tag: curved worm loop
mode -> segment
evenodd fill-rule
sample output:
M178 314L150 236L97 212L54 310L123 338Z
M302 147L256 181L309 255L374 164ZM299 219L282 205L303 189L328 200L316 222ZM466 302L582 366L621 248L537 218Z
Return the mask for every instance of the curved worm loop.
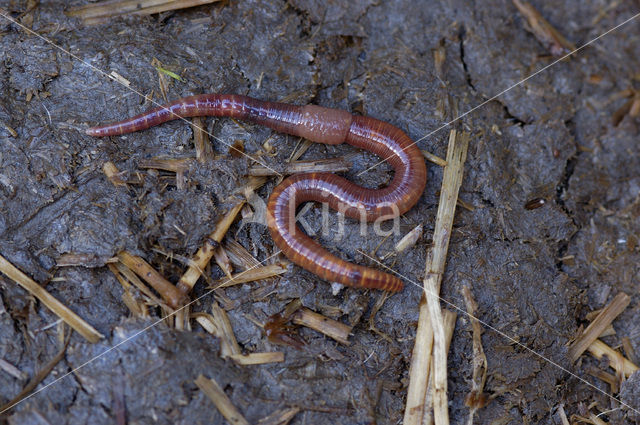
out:
M350 217L369 221L394 218L410 209L418 200L426 186L426 166L421 152L406 134L395 126L372 118L353 115L345 111L312 105L300 106L259 100L240 95L206 94L183 98L120 122L89 128L85 133L98 137L118 135L145 129L161 123L182 117L205 116L223 116L254 122L284 133L306 138L315 142L327 144L340 144L344 142L374 153L389 162L395 170L394 180L384 189L363 188L337 175L326 173L314 173L291 175L275 188L268 200L268 226L274 242L290 260L324 279L352 286L398 291L403 287L402 281L391 274L345 261L330 253L300 230L295 223L295 209L301 203L307 201L321 201Z

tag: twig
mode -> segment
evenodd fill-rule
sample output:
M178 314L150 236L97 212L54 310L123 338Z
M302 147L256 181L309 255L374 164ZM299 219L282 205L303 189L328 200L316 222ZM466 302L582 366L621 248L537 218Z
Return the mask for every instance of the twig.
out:
M444 167L447 165L447 161L425 150L421 150L422 153L425 158L429 161L433 163L442 167Z
M118 254L118 259L127 267L133 271L159 293L171 308L177 308L184 304L186 299L185 294L179 291L177 287L172 284L143 259L141 257L135 256L126 251L123 251Z
M0 271L18 284L38 299L55 314L90 342L95 343L105 337L50 294L43 288L21 271L14 266L2 256L0 256Z

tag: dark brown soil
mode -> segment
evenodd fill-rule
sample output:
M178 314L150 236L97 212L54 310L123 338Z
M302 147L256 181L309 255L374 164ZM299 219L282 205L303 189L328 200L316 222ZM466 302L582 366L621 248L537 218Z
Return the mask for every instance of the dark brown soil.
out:
M290 155L297 140L263 128L226 119L207 120L214 151L225 158L192 167L182 189L164 174L140 168L140 161L154 157L179 158L194 156L191 127L179 121L123 137L96 139L84 135L85 124L123 119L149 107L133 89L162 101L153 59L187 79L171 83L167 96L172 99L197 93L226 92L300 104L312 103L363 113L395 124L417 140L554 61L546 47L536 39L511 1L354 1L346 2L241 0L139 18L116 19L107 24L88 28L64 15L65 1L41 1L25 21L33 30L75 55L77 59L0 17L0 254L45 286L47 290L108 337L94 346L74 333L65 357L43 383L47 384L154 322L133 319L122 301L122 287L103 264L123 248L145 258L174 283L185 266L159 252L186 259L195 252L233 199L233 190L244 183L249 161L229 155L226 144L241 139L248 153L256 152L268 139L278 155L262 158L277 170ZM587 322L584 315L603 306L621 290L633 297L630 305L614 323L616 334L604 340L616 348L626 336L640 354L640 248L640 169L639 118L627 116L615 127L611 115L627 101L613 96L640 83L640 24L634 20L456 121L451 127L472 133L461 198L475 210L458 209L441 294L445 301L463 309L462 285L469 285L478 302L480 319L540 354L535 356L486 327L482 342L488 358L487 394L496 395L475 419L478 424L559 424L558 405L570 414L607 411L603 419L616 424L636 424L640 416L558 368L559 364L607 393L610 386L586 373L588 367L608 368L586 354L574 365L567 358L567 344ZM332 296L330 284L293 265L266 297L257 298L260 281L226 289L232 328L245 351L285 351L285 363L242 368L219 358L219 342L194 323L191 331L176 331L160 323L10 410L0 421L12 424L71 423L112 424L123 399L129 423L224 423L224 419L192 381L200 374L215 378L251 424L283 406L301 407L292 424L398 424L402 419L421 290L410 282L420 282L435 219L442 169L430 164L427 188L417 206L401 218L402 234L423 222L426 234L411 251L387 263L408 279L405 290L387 300L374 319L379 335L368 328L373 306L383 293L346 288ZM0 370L0 404L12 399L59 348L56 316L4 276L0 278L0 357L26 374L24 381ZM553 3L532 1L549 22L579 47L638 12L638 2L620 2L608 10L601 1ZM272 345L251 317L263 322L298 297L305 306L355 327L348 348L306 328L298 331L308 345L304 350ZM468 413L463 401L470 388L472 345L470 321L460 311L449 357L450 423L463 423ZM353 167L346 177L372 188L387 183L393 171L385 164L359 176L379 159L349 147L312 146L302 159L352 155ZM321 238L324 245L356 263L371 264L359 251L372 252L384 238L359 236L359 224L348 221L343 239ZM262 261L275 251L266 228L259 223L233 226L229 234ZM105 161L145 180L142 186L115 187L101 172ZM419 147L445 157L449 126L418 142ZM56 267L57 261L65 253L93 255L92 267ZM639 376L633 376L618 394L640 411ZM17 18L27 9L21 2L3 0L0 6ZM128 89L78 60L109 74L114 71L132 83ZM439 47L447 54L441 72L435 69L433 51ZM320 229L320 208L307 212L307 222ZM403 234L385 240L377 253L387 254ZM541 208L525 209L526 201L541 197L547 201ZM198 302L193 311L209 311L212 294ZM276 183L274 179L257 193L265 200ZM210 278L223 277L218 267L211 267ZM194 294L206 293L202 281Z

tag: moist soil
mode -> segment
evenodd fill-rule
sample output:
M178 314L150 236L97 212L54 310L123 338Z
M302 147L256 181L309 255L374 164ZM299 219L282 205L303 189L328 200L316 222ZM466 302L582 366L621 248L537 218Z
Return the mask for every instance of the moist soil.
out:
M468 132L471 138L460 198L468 208L457 208L441 293L444 308L459 309L447 365L451 423L464 423L469 412L465 404L473 372L472 330L460 289L468 285L478 304L477 316L484 322L482 342L487 358L486 405L476 413L477 424L560 424L560 405L568 415L607 412L600 419L615 424L637 424L640 416L605 395L612 389L587 371L612 369L585 353L575 364L567 358L567 345L588 322L585 315L606 305L619 291L631 295L631 303L612 325L616 333L603 339L614 348L627 336L635 352L640 352L639 274L640 188L639 118L627 113L613 122L614 113L627 102L620 92L640 88L640 24L633 20L560 62L538 39L510 0L490 0L475 4L465 1L232 1L142 17L117 18L89 28L63 12L78 1L2 2L1 8L59 48L0 17L0 253L107 337L95 345L73 332L64 357L38 388L75 371L2 415L0 422L9 424L76 423L108 424L124 418L130 423L226 423L220 413L193 381L200 374L215 379L250 424L284 407L300 408L290 424L396 424L402 422L426 253L430 247L443 169L429 162L427 188L416 206L400 218L400 231L386 239L370 231L362 237L359 223L346 219L342 236L318 235L321 244L349 261L376 267L363 253L375 253L405 279L406 288L377 307L383 292L350 288L334 291L330 284L293 265L277 280L238 285L207 294L207 283L201 278L191 297L206 295L191 307L192 312L208 312L216 299L227 312L237 341L245 352L282 351L285 362L243 367L221 358L219 341L192 320L189 330L177 330L160 321L161 311L151 306L147 318L136 317L123 303L123 288L106 265L122 249L141 256L174 283L220 217L237 200L252 160L230 153L229 144L240 143L248 154L258 155L271 145L273 154L259 156L270 167L281 170L299 140L256 125L225 119L206 119L215 159L191 165L178 185L175 174L141 167L150 158L177 159L195 157L192 128L179 120L131 135L95 139L83 134L87 124L117 120L142 112L151 105L142 94L159 101L208 92L245 94L256 98L339 108L385 120L406 131L422 149L445 158L449 129ZM23 372L21 379L0 369L0 404L10 401L60 349L58 317L4 275L0 279L0 358ZM620 2L610 7L599 1L546 3L532 3L563 36L579 47L637 13L637 2ZM273 344L259 325L297 298L307 308L354 327L348 347L306 327L292 330L305 344L302 349ZM312 145L300 159L348 158L353 165L344 177L367 187L383 187L394 173L387 164L365 171L380 159L350 146ZM276 252L265 225L250 221L234 224L227 234L262 262ZM426 231L416 245L399 256L389 255L400 238L419 223ZM632 376L615 395L640 410L639 376ZM109 160L134 183L116 187L101 170ZM306 212L306 222L315 230L322 228L322 210L316 205ZM183 82L170 77L163 93L156 64L183 77ZM72 253L88 260L81 266L61 266L59 260ZM256 194L264 201L279 180L271 178ZM209 282L225 275L216 265L205 270ZM548 65L543 71L501 95L494 96ZM129 87L106 77L114 72L129 82ZM540 208L527 209L525 203L541 197ZM149 326L155 325L111 351L107 350ZM328 224L337 228L340 219L331 213Z

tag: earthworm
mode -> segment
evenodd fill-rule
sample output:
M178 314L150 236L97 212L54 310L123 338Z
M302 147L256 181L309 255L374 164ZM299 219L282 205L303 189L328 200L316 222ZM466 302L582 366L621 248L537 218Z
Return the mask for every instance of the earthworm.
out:
M394 169L394 178L386 188L372 189L359 186L337 175L329 173L311 173L291 175L274 189L269 198L267 208L267 224L275 244L291 261L326 280L356 287L373 288L398 292L403 286L402 280L391 274L345 261L332 254L300 230L295 223L295 210L300 203L313 200L327 203L331 207L349 217L371 221L394 218L410 209L419 199L426 185L426 167L421 151L402 130L388 123L369 117L354 115L346 111L312 105L300 106L259 100L241 95L217 94L204 94L183 98L119 122L89 128L85 133L97 137L119 135L145 129L177 118L199 116L225 116L257 123L277 131L305 138L314 142L332 145L346 143L371 152L388 161Z

